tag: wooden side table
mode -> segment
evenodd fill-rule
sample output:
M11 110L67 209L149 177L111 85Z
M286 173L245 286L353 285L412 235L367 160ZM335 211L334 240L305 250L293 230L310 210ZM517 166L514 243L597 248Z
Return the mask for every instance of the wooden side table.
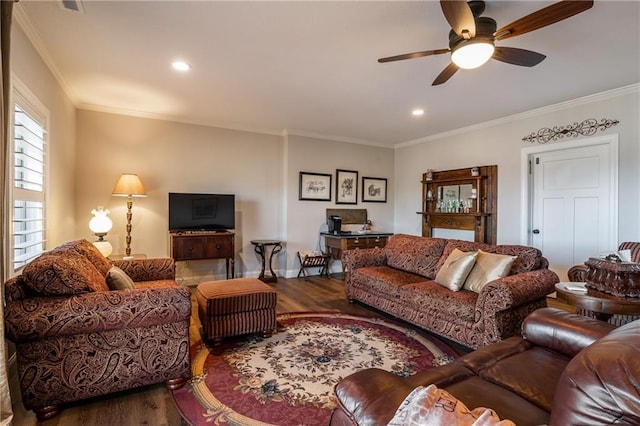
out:
M121 254L113 254L109 256L108 255L108 259L113 260L125 260L142 259L146 259L148 255L144 254L132 254L128 256Z
M581 309L592 311L597 319L607 322L614 315L640 315L640 298L632 297L619 297L585 288L585 283L573 282L561 282L556 284L557 299Z
M277 282L277 277L272 266L273 257L282 250L281 240L252 240L251 243L254 247L254 251L261 257L262 263L262 268L258 279L266 283L273 282L273 283ZM269 246L272 246L271 252L269 258L269 267L270 275L265 274L266 266L266 261L267 251Z

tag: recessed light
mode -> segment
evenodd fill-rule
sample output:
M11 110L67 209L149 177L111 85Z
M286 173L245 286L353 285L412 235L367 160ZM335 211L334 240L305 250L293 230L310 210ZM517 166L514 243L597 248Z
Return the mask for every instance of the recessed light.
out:
M191 66L185 62L183 61L175 61L172 63L172 67L176 70L181 71L189 71L191 68Z
M412 115L418 117L416 116L420 116L424 115L424 110L422 109L415 109L413 110L412 111Z

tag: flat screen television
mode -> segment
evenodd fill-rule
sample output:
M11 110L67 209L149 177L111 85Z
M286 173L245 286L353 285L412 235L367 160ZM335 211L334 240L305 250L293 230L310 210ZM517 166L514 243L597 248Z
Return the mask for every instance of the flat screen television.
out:
M231 230L235 228L235 194L212 194L190 193L169 193L169 232L190 231L216 231Z

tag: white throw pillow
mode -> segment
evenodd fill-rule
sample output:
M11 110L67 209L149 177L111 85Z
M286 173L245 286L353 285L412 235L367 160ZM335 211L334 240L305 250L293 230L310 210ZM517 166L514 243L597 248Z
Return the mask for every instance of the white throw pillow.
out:
M486 284L494 280L507 276L509 274L512 265L517 256L504 255L489 253L479 250L474 267L469 274L464 284L464 289L479 293Z
M457 291L461 289L468 275L472 269L476 260L477 251L471 252L464 252L456 248L450 253L445 262L436 275L435 280L437 283L453 291Z
M405 399L397 410L388 426L422 426L426 425L433 426L516 426L511 420L501 420L495 412L489 408L479 407L470 410L460 401L446 391L432 384L427 387L419 387L413 390Z

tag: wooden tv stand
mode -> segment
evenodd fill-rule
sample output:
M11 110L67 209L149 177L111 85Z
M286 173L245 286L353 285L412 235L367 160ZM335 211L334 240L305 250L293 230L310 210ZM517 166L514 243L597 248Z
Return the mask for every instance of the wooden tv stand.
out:
M235 251L234 246L235 233L226 231L214 232L216 231L186 231L182 232L171 232L170 237L172 258L177 261L216 259L226 259L226 277L229 279L234 277Z

